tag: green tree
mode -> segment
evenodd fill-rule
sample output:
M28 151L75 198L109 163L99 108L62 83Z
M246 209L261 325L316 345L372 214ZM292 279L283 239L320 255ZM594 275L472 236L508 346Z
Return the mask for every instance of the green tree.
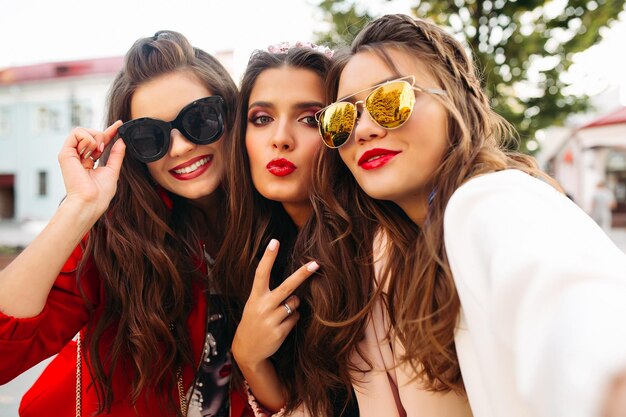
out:
M472 53L481 72L483 85L491 100L492 108L516 126L520 135L522 151L533 153L536 143L533 139L537 130L556 125L561 125L569 115L589 109L589 97L573 95L566 77L561 76L570 68L575 53L583 51L598 42L602 36L601 31L612 23L624 8L626 0L448 0L426 1L416 0L412 12L414 16L429 19L447 28L466 44ZM372 17L367 10L360 9L354 0L323 0L319 5L331 26L329 33L317 33L318 42L334 47L349 44L358 32Z
M364 9L359 7L353 2L347 2L343 0L322 0L319 6L325 14L327 22L330 23L330 30L316 33L317 42L334 49L349 45L358 33L373 17Z

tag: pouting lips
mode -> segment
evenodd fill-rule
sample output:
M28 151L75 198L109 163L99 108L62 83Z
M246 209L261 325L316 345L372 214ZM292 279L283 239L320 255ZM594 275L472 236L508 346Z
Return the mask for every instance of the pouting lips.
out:
M284 158L279 158L271 161L266 165L266 169L272 174L278 176L285 176L290 174L296 170L297 166L290 161Z

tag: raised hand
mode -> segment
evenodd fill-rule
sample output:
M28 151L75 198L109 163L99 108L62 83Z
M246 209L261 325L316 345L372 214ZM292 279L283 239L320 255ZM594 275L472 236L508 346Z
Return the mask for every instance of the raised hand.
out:
M105 147L113 140L121 122L116 122L103 132L80 128L74 129L64 143L58 156L67 192L66 198L44 229L24 251L4 269L0 271L0 312L18 318L34 317L43 310L52 287L63 265L76 246L106 209L116 190L116 185L125 151L125 144L120 139L114 144L107 165L94 167L95 162L100 156Z
M269 244L257 268L251 292L244 309L242 317L234 337L232 349L234 356L241 368L247 366L252 368L259 363L265 361L278 350L299 319L299 313L297 309L300 303L299 298L291 293L320 267L316 262L311 262L303 266L286 279L282 284L273 290L269 288L271 270L278 251L278 241L273 239Z
M67 193L66 202L73 202L77 203L86 209L92 209L94 217L99 217L107 208L116 191L118 178L125 152L125 145L122 140L117 140L111 150L106 166L95 163L101 155L104 149L113 139L122 123L121 121L117 121L102 132L96 130L78 127L74 129L66 139L58 156Z

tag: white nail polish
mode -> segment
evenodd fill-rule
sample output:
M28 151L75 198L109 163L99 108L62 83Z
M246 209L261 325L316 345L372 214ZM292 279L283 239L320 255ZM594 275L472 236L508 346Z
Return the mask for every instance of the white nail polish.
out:
M310 262L307 266L307 270L310 272L313 272L317 270L319 268L319 264L316 263L318 262L312 261L314 262Z

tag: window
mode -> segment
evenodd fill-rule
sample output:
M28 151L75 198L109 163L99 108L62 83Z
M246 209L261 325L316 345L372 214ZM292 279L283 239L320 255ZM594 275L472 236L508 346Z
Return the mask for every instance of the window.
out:
M45 171L39 171L38 174L38 196L46 196L47 194L47 172Z
M15 174L0 174L0 219L10 219L14 217L15 213Z
M8 108L0 108L0 137L4 136L8 134L10 129L9 116L10 116Z
M45 106L41 106L37 108L36 119L36 124L35 124L37 132L44 132L56 130L60 130L59 119L59 112L56 110Z
M91 110L86 106L74 102L71 106L71 111L70 122L72 127L81 126L85 127L86 126L91 126Z

